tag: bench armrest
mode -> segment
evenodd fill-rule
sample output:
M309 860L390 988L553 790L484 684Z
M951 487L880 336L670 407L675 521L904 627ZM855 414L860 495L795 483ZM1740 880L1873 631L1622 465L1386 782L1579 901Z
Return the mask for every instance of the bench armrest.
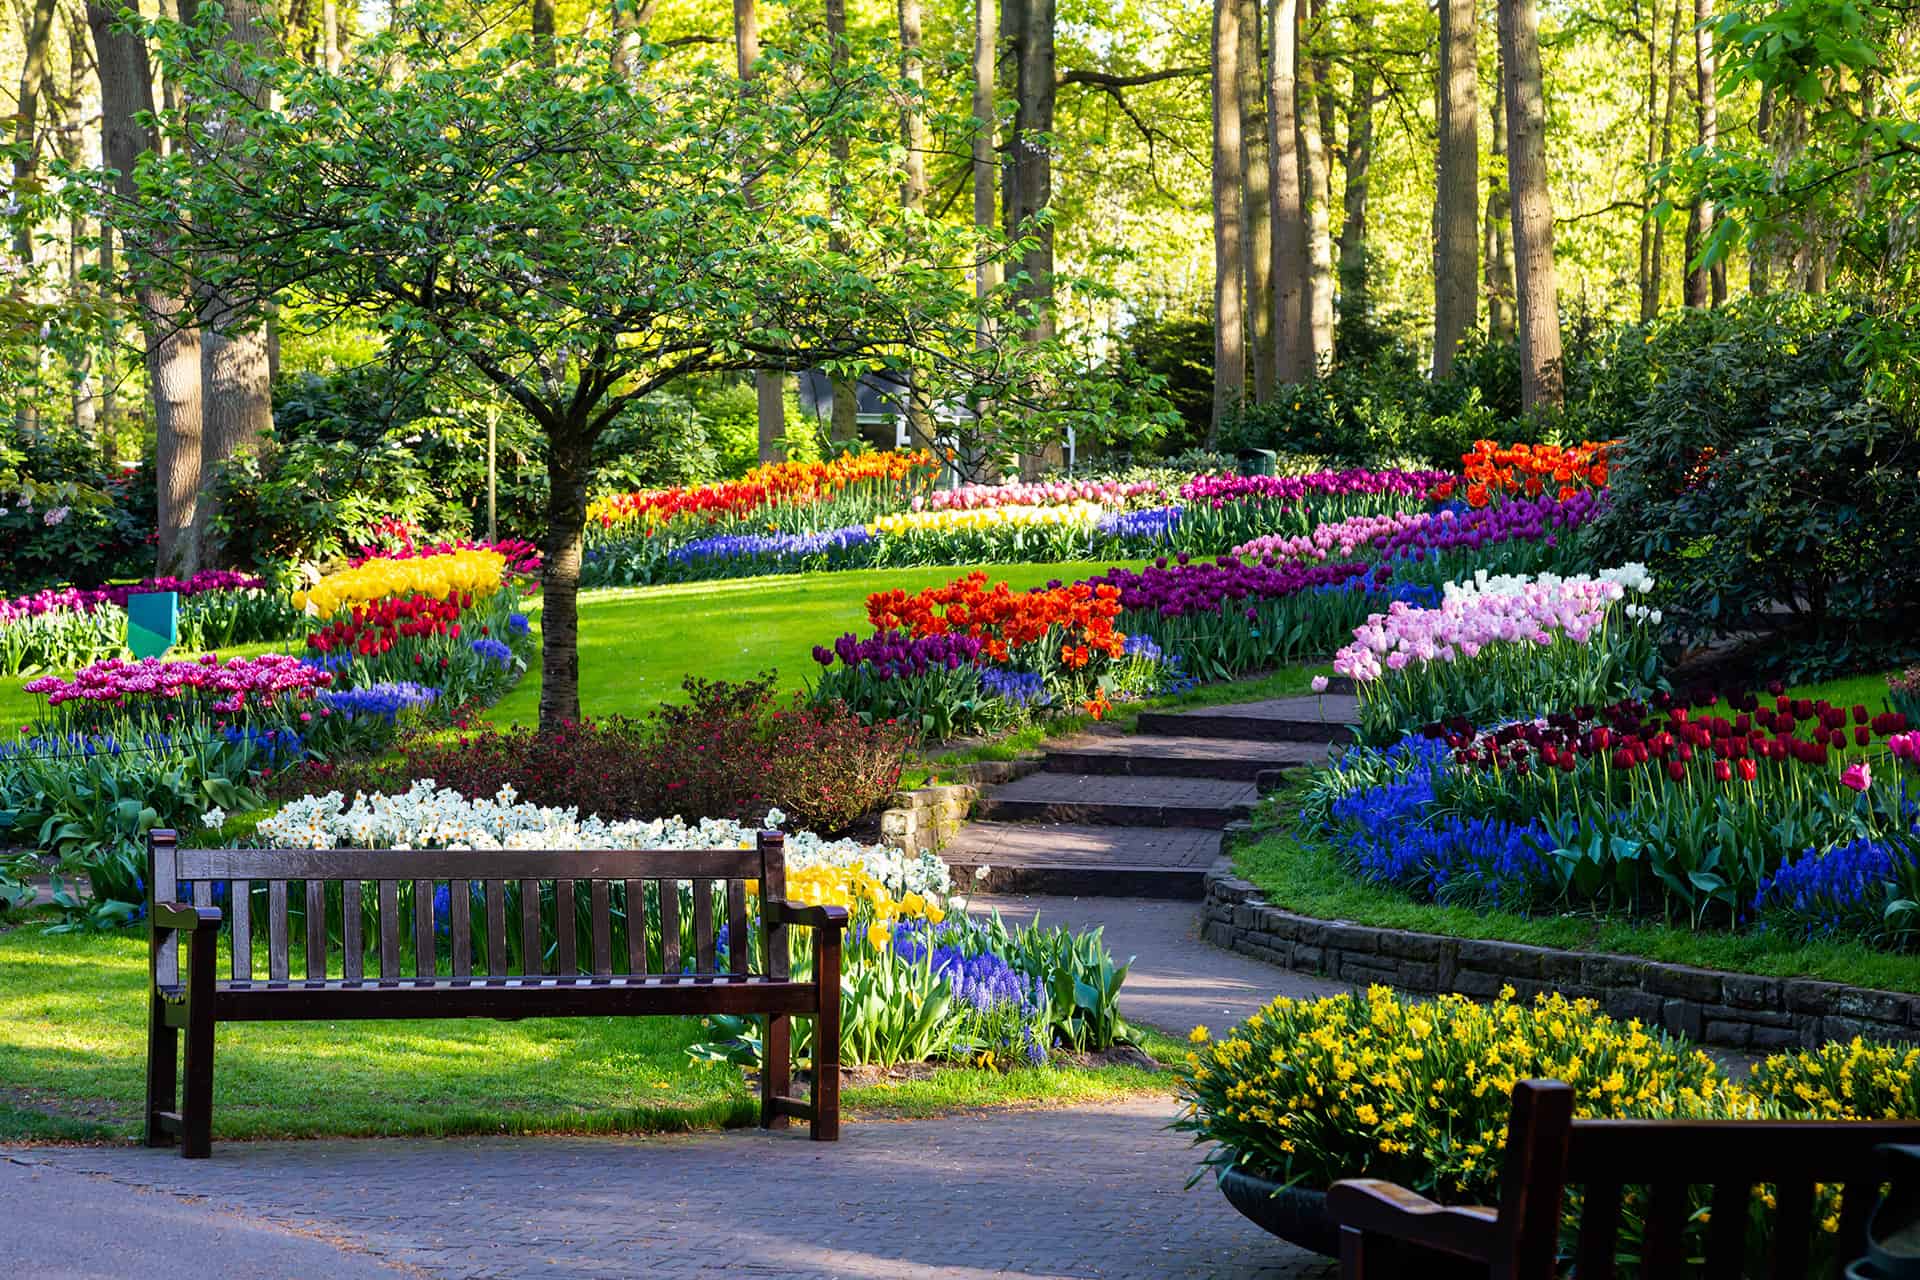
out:
M1495 1208L1443 1206L1394 1183L1373 1179L1355 1179L1338 1181L1327 1191L1327 1211L1337 1225L1471 1260L1490 1263L1497 1251L1498 1217Z
M817 928L846 929L850 914L845 908L831 905L813 906L777 900L765 904L763 910L769 924L786 924Z
M201 907L171 902L159 902L154 905L152 919L155 928L163 930L187 930L194 931L217 928L223 918L222 910L214 907Z

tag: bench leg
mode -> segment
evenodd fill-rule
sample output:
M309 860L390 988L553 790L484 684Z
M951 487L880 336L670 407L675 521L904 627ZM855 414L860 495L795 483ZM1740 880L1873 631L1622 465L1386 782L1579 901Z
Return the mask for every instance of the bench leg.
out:
M209 1157L214 1070L215 1012L213 1004L215 950L211 936L196 935L190 954L183 1099L181 1111L181 1154L188 1159Z
M791 1015L778 1014L767 1016L763 1037L764 1051L761 1086L761 1124L763 1128L776 1129L788 1127L788 1116L776 1108L774 1099L788 1096L791 1091Z
M179 1037L177 1029L166 1025L164 1003L157 994L150 994L145 1125L145 1146L152 1148L171 1146L175 1138L160 1125L159 1117L162 1112L174 1112L177 1108L178 1045Z
M841 932L836 929L820 930L816 943L815 978L818 999L812 1046L813 1077L811 1101L810 1136L814 1141L836 1141L839 1136L839 1109L841 1045Z

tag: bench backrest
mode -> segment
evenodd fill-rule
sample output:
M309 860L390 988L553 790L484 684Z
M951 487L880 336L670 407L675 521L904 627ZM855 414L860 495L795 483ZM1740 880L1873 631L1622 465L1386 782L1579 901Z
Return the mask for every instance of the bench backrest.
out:
M533 975L746 975L757 950L763 974L784 979L790 971L787 926L755 928L747 909L747 884L756 880L762 901L785 899L784 836L762 831L753 849L591 851L180 849L174 831L150 832L150 896L168 901L184 882L193 906L222 906L229 925L233 980L255 981L256 915L263 908L268 982L289 981L293 952L300 949L304 979L397 980L435 976L494 977ZM178 942L168 936L155 958L157 981L178 982ZM725 969L720 968L721 932L725 935Z
M1704 1276L1800 1280L1811 1275L1811 1245L1817 1229L1815 1183L1842 1188L1833 1276L1863 1251L1865 1226L1886 1174L1877 1146L1920 1143L1920 1121L1574 1120L1574 1090L1558 1081L1523 1081L1515 1085L1504 1166L1499 1226L1512 1242L1515 1277L1552 1277L1566 1186L1582 1188L1574 1261L1579 1280L1608 1280L1616 1274L1616 1252L1627 1189L1636 1191L1630 1214L1644 1225L1639 1274L1650 1277L1689 1274L1685 1228L1699 1206L1696 1189L1709 1188ZM1771 1256L1748 1263L1750 1197L1760 1185L1772 1187Z

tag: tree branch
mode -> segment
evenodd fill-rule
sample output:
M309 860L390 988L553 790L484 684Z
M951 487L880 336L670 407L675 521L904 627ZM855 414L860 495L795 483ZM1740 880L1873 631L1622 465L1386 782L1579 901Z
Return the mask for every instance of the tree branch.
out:
M1124 75L1082 70L1069 71L1057 78L1056 88L1074 85L1086 85L1106 90L1113 90L1146 85L1173 79L1208 75L1210 69L1204 66L1170 68L1157 71Z

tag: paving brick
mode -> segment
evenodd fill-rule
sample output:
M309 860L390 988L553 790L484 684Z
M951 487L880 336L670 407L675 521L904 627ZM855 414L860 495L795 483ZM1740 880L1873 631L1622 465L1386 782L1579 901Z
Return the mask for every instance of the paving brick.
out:
M1166 1131L1177 1104L1158 1099L1051 1111L978 1114L912 1123L850 1122L839 1144L810 1144L803 1130L647 1138L508 1138L220 1143L211 1161L182 1162L175 1153L131 1148L39 1148L0 1155L73 1176L61 1215L35 1222L8 1217L10 1250L29 1232L67 1240L88 1230L90 1202L163 1198L190 1219L234 1214L431 1277L914 1277L966 1280L1005 1275L1113 1280L1296 1280L1333 1276L1333 1266L1275 1240L1238 1216L1207 1182L1186 1191L1196 1154L1184 1135ZM241 1274L173 1264L196 1274Z

